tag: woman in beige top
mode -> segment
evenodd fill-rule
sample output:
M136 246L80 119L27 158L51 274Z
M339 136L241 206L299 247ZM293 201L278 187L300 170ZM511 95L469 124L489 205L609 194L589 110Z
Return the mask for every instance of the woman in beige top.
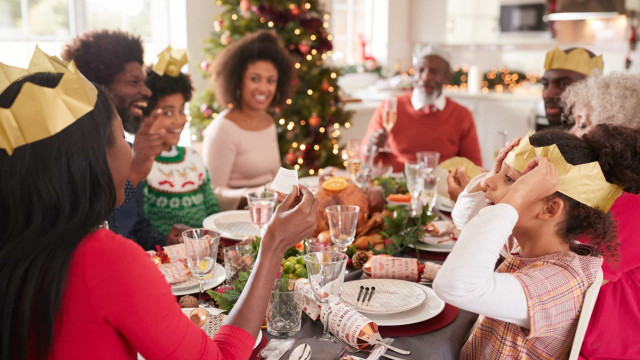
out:
M275 123L266 110L272 106L283 106L290 92L294 72L293 61L274 33L267 31L259 31L245 36L225 49L218 57L215 67L215 92L220 105L229 108L224 111L206 128L204 135L203 156L209 170L212 185L219 198L222 210L230 210L238 208L246 193L257 189L273 180L280 166L280 154Z

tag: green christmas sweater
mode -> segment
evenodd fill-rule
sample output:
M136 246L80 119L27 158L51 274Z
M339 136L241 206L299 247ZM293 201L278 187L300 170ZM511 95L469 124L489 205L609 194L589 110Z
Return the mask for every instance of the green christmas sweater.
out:
M219 202L211 187L210 178L202 157L192 149L177 146L159 156L155 160L152 168L144 183L144 203L145 213L154 228L162 234L167 234L172 226L177 223L182 223L195 228L202 227L202 222L207 216L220 211Z

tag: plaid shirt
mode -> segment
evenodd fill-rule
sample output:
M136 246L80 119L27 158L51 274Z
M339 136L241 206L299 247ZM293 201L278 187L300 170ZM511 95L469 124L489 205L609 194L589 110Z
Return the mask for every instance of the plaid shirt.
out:
M594 280L602 262L602 258L578 255L572 252L563 252L535 258L523 258L517 255L510 256L496 271L502 273L511 273L517 278L524 290L529 311L530 329L524 329L514 324L482 316L478 321L476 328L460 352L459 359L555 359L568 358L578 321L585 293Z

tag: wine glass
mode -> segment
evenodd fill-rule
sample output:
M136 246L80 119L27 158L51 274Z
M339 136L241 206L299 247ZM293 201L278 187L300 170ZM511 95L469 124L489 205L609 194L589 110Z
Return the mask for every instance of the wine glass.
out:
M352 180L356 181L357 176L360 169L361 160L360 159L360 139L350 139L347 146L347 171L350 175Z
M260 229L260 237L264 237L266 232L266 228L273 214L277 198L277 194L273 191L269 190L263 190L254 192L246 194L249 207L250 217L252 223Z
M437 188L439 177L433 174L424 171L423 176L423 188L421 192L421 200L423 205L428 207L428 214L431 215L437 200Z
M378 153L378 148L374 145L365 145L362 149L362 159L360 164L360 168L355 180L359 187L366 190L368 183L369 179L373 176L374 164L373 166L374 160Z
M211 307L203 302L204 283L207 276L211 274L215 266L216 262L220 237L220 233L206 229L193 229L182 232L187 258L187 264L191 272L197 276L199 280L199 301L200 307Z
M422 151L416 153L416 157L418 162L422 162L425 174L431 174L436 167L438 166L439 162L440 153L436 151Z
M393 96L387 100L383 109L382 120L382 124L388 134L395 125L397 121L397 97ZM390 150L387 146L379 150L382 152L391 152L391 148Z
M411 195L411 201L412 215L418 214L419 199L423 186L423 175L424 177L423 168L423 163L416 161L410 161L405 163L405 177L408 190Z
M329 334L329 321L331 313L331 306L339 300L341 295L348 256L342 253L334 252L315 252L304 255L304 259L306 264L309 282L314 300L323 306L327 306L328 308L323 334L319 339L334 341Z
M339 248L341 252L345 252L347 247L354 241L358 216L360 208L358 206L350 205L333 205L328 207L324 210L326 211L332 240Z

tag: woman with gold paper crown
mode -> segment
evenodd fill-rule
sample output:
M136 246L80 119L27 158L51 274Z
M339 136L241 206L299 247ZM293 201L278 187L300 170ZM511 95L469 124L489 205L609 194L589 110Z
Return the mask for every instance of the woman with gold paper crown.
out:
M475 177L460 196L452 214L454 222L463 229L455 247L443 265L434 282L434 290L445 301L459 307L482 315L460 353L460 359L498 359L505 358L558 359L567 358L572 344L585 293L595 280L602 263L601 254L609 258L617 257L614 223L608 211L622 190L639 193L640 175L640 149L636 146L640 141L640 130L617 126L599 125L582 139L558 130L547 130L513 142L502 150L490 172ZM504 246L509 252L506 259L494 273L494 266ZM591 238L592 247L581 246L575 239L585 235ZM519 248L514 247L514 237Z
M177 146L183 129L188 120L184 111L185 103L191 99L193 90L190 76L179 71L188 61L188 55L185 49L173 49L169 47L160 53L156 64L151 68L147 69L146 86L150 89L152 94L143 115L143 123L155 112L160 112L159 117L152 125L151 132L164 131L162 138L163 152L154 160L152 168L143 184L145 213L154 228L163 234L167 234L175 223L183 223L192 227L200 227L207 216L220 211L218 199L211 187L210 177L202 157L190 147Z
M98 227L124 199L124 186L131 160L131 151L124 137L123 127L105 91L86 80L71 63L68 67L60 60L37 50L29 70L0 65L0 167L7 176L0 177L0 322L0 359L135 359L137 351L147 359L248 359L266 310L269 294L285 250L312 233L316 225L315 218L317 203L307 188L301 187L303 198L296 204L295 196L288 196L276 211L264 238L249 282L237 304L213 339L183 315L164 278L139 245L112 232Z

